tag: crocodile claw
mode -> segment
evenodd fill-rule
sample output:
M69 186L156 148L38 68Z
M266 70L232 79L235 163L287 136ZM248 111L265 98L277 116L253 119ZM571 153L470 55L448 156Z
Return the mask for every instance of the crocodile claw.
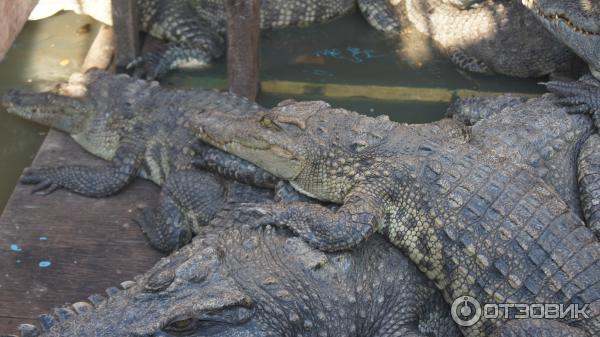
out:
M153 52L148 52L136 58L126 65L127 70L134 69L134 74L139 77L144 78L147 80L153 80L159 78L165 74L169 70L164 68L160 61L162 53L163 52L157 51Z
M587 113L592 114L599 110L600 110L600 87L587 81L580 80L580 81L569 82L553 81L542 83L548 90L559 97L557 103L566 108L568 113L575 114L580 114Z
M23 184L30 185L35 185L31 193L41 195L46 195L50 194L59 189L60 189L60 185L56 183L54 177L53 170L49 168L28 168L25 172L19 181Z

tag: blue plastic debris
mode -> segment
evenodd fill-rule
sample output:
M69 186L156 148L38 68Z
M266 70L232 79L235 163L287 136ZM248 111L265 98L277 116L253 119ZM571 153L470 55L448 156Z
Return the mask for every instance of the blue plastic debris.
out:
M17 244L11 244L10 246L10 250L14 252L21 252L22 250L22 248Z
M39 240L42 241L47 241L48 239L48 237L44 236L39 237Z
M51 264L51 262L49 261L42 261L37 265L42 268L46 268L50 266Z

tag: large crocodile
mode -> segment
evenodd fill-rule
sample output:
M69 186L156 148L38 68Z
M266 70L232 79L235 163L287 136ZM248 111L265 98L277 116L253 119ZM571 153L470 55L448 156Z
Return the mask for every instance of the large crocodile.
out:
M526 319L491 319L487 316L461 329L466 336L481 337L496 334L500 336L597 336L600 332L600 243L577 214L572 211L553 187L539 178L539 172L522 163L515 163L504 154L496 155L490 149L465 142L443 142L422 136L417 128L392 122L385 118L370 118L342 109L333 109L324 102L286 103L272 110L260 112L252 116L233 116L214 112L197 116L192 124L203 140L252 162L290 183L298 190L312 197L343 204L337 211L302 202L246 205L236 212L263 215L256 225L270 224L288 227L312 245L322 250L333 251L356 247L375 232L381 233L404 252L438 287L449 302L468 295L485 304L530 303L577 305L587 313L572 319L557 319L544 322ZM568 116L563 109L563 119L588 118L580 115ZM556 143L555 151L566 145ZM530 158L525 150L522 157Z
M569 72L577 68L577 59L567 46L561 43L540 24L533 13L516 0L403 0L390 2L395 4L394 9L403 32L414 28L431 40L429 44L448 56L459 68L474 72L489 74L500 74L519 77L537 77L548 74Z
M409 259L380 237L374 238L362 248L352 252L324 254L311 248L302 241L276 229L254 230L247 228L227 228L227 217L216 219L213 227L207 227L188 245L157 263L153 268L133 281L121 283L124 289L107 288L108 298L94 294L89 298L91 302L79 302L69 307L56 309L54 314L39 316L43 331L30 324L20 325L21 337L202 336L244 336L248 337L283 336L357 336L388 337L403 336L426 337L459 337L460 333L450 316L450 309L432 283L423 276Z
M531 0L521 0L552 34L562 43L568 46L578 55L587 62L593 75L600 80L600 3L591 0L577 1Z
M171 41L163 48L143 55L130 65L142 67L147 78L156 78L162 76L170 69L188 66L205 66L223 54L225 50L226 16L224 0L183 0L179 1L157 0L137 0L140 11L140 19L141 29L156 37ZM327 21L351 12L358 6L366 19L376 27L383 30L393 30L397 25L397 19L388 13L390 9L386 2L382 0L305 0L301 1L285 0L262 0L261 5L261 29L281 28L291 26L300 26Z
M553 81L546 84L547 88L552 92L562 97L559 103L565 106L572 113L589 113L592 117L598 130L600 126L600 3L593 1L563 1L541 0L523 0L524 4L531 10L547 29L555 35L560 41L568 46L588 64L593 77L588 75L578 81L566 83ZM591 137L585 145L581 152L579 170L581 197L584 202L584 211L587 221L595 228L600 229L600 137Z
M164 251L170 251L188 242L200 224L206 223L214 214L206 211L205 204L210 203L218 210L218 204L242 192L244 188L241 184L226 182L218 177L201 174L192 165L193 160L209 161L223 156L199 141L186 125L193 115L210 110L217 110L230 113L250 113L264 109L242 97L211 90L191 90L162 88L157 83L133 79L126 75L113 75L105 72L93 70L85 74L73 74L68 83L60 84L54 92L38 93L10 91L3 98L3 102L9 112L68 133L85 149L95 155L111 162L103 167L70 166L27 169L21 181L27 184L36 184L34 191L46 193L62 188L90 197L104 197L116 193L127 185L137 175L163 186L159 210L154 214L147 209L139 222L154 248ZM263 192L270 195L277 181L271 174L255 171L253 166L236 158L228 158L238 166L244 166L252 172L253 184L269 188ZM204 193L196 193L191 186L204 186ZM244 181L244 177L237 176L238 180Z

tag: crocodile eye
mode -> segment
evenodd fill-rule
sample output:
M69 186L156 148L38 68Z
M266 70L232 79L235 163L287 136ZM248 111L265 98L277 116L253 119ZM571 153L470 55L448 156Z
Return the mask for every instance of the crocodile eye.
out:
M181 319L170 323L163 329L168 332L180 334L193 331L195 328L196 324L196 320L193 318L187 318L185 319Z
M263 116L260 121L260 124L264 126L265 127L270 128L274 126L275 125L271 119L265 116Z

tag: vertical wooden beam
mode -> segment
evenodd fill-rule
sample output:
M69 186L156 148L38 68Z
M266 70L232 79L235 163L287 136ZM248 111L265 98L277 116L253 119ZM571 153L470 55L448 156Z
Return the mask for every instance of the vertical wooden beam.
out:
M251 100L255 100L258 93L259 79L260 10L260 0L226 0L227 24L227 39L228 43L227 54L227 70L230 92L247 97Z
M115 62L118 71L122 71L128 63L132 61L137 57L139 49L139 36L138 21L137 4L136 0L116 0L112 2L113 27L114 31L115 58Z
M0 61L1 61L25 23L29 15L37 3L37 0L22 0L18 1L10 0L0 0Z

